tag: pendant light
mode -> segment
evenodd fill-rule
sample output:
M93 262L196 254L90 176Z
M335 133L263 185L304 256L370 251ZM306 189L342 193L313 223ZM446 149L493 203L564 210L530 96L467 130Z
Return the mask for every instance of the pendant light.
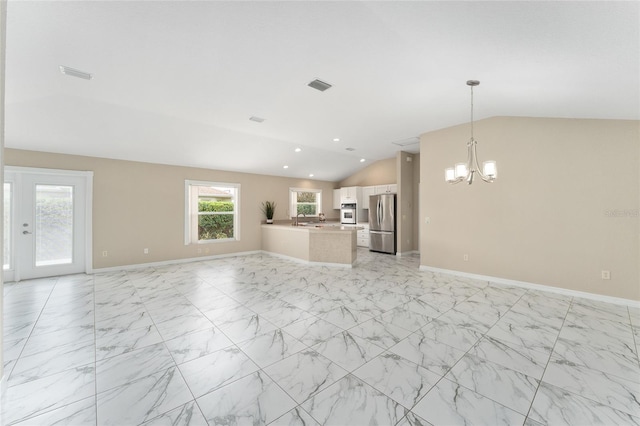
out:
M466 163L458 163L453 167L445 169L445 179L447 183L456 184L465 180L469 185L473 183L474 177L477 174L484 182L491 183L497 178L497 167L496 162L491 160L483 162L483 166L482 170L480 169L477 156L477 142L474 138L473 133L474 128L473 109L473 87L477 86L481 83L477 80L469 80L465 83L471 88L471 135L470 139L467 143L467 149L468 153Z

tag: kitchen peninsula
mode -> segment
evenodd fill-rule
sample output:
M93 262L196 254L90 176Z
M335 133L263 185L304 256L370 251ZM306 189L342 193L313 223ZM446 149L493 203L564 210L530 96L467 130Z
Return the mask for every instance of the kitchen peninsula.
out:
M358 230L364 228L355 226L346 226L338 224L311 224L303 226L293 226L289 224L278 225L274 224L263 224L262 229L262 247L264 251L298 259L309 262L347 266L351 266L357 258L356 239Z

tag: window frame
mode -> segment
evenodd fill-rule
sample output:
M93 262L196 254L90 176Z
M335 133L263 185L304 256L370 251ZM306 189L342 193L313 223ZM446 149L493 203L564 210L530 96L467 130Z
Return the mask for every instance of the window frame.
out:
M184 205L185 209L184 224L184 245L201 244L224 243L240 241L241 237L240 229L241 195L241 184L237 183L207 181L193 180L185 179L185 200ZM211 215L233 213L233 231L234 236L230 238L218 239L199 240L197 226L198 222L197 218L201 215L197 210L197 197L195 200L195 218L192 204L194 200L191 194L191 188L195 186L200 186L224 188L234 188L234 195L233 200L234 208L233 212L210 212ZM196 228L193 228L194 223Z
M289 206L291 217L296 217L297 213L297 208L298 204L297 199L297 193L302 192L309 192L316 193L316 215L307 215L304 217L310 217L317 218L322 211L322 189L312 188L307 188L289 187Z

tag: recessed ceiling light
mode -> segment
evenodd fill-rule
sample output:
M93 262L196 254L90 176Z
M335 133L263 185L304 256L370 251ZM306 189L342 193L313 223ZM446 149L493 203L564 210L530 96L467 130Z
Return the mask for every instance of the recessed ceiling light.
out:
M311 173L310 172L309 177L314 177L314 175L315 174Z
M340 142L340 138L335 138L334 137L333 142Z
M252 116L248 119L255 122L261 123L265 121L265 119L260 117L254 116Z
M318 90L320 91L324 91L332 87L332 85L328 83L322 81L318 79L317 79L307 84L309 85L308 86Z
M283 169L287 169L290 167L288 165L284 165L283 168Z
M301 148L297 147L294 151L297 153L302 151Z
M346 147L348 148L345 148L345 150L350 151L355 151L355 148L350 147Z
M360 161L361 163L367 161L363 158L361 158Z
M92 74L72 68L65 66L60 65L59 68L62 74L63 74L88 80L92 80Z

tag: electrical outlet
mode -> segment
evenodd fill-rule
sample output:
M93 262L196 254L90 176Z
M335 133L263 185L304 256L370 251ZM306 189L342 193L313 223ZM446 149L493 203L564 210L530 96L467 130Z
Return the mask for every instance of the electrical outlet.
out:
M463 260L466 261L470 260L469 259L469 255L468 254L464 254L463 256Z
M102 257L107 257L108 255L108 250L107 252L106 250L102 252Z
M149 250L148 248L144 248L143 251L144 254L149 254Z
M601 272L601 276L602 280L610 280L610 271L608 270L602 270Z

